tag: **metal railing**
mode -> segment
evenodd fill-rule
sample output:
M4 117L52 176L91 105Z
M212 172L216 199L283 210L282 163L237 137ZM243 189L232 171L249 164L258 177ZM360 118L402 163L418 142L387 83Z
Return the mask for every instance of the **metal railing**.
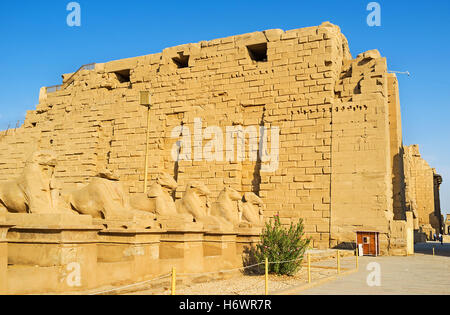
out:
M52 86L46 88L47 93L53 93L64 89L68 86L73 82L75 77L80 71L87 70L94 70L96 64L94 63L89 63L91 64L86 64L82 66L67 79L66 82L60 85L56 85Z
M62 85L53 85L55 86L47 87L46 89L47 93L53 93L61 90L62 89Z

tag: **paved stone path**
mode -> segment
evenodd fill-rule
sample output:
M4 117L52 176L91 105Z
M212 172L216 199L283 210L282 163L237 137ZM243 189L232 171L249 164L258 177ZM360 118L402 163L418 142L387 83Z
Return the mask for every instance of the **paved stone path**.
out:
M443 294L450 295L450 244L430 243L424 244L417 244L415 249L417 253L413 256L405 257L360 257L359 271L358 272L321 285L310 289L298 292L301 295L328 295L332 294L353 295L378 295L403 294L412 295ZM380 267L381 285L372 287L367 284L367 279L369 275L373 270L367 270L367 265L373 262L378 263ZM435 246L435 256L432 255L432 250Z

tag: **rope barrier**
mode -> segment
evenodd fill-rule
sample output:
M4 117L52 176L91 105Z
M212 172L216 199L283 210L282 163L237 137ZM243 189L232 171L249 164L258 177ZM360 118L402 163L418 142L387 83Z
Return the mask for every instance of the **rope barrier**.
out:
M281 261L274 262L270 262L266 259L267 261L243 267L236 268L224 270L200 273L185 273L175 274L175 268L173 268L172 272L156 278L138 283L133 284L120 287L108 290L100 291L88 295L98 295L108 293L142 285L145 284L170 277L172 278L172 296L175 292L176 277L180 278L192 276L202 276L221 273L228 273L243 270L241 271L259 266L264 265L266 266L265 279L265 290L267 296L268 292L268 266L270 265L288 263L293 262L300 261L305 258L303 257L297 259ZM310 255L308 252L307 256L308 262L307 266L308 268L308 283L312 282L311 281L311 268L317 268L310 265ZM338 275L340 272L340 254L338 250L338 267L337 265ZM358 256L357 259L357 266L358 264ZM240 289L239 292L243 292Z
M298 259L284 261L274 262L269 262L269 264L277 264L288 263L302 260L305 258L300 258Z
M257 266L263 265L265 264L263 261L262 263L251 265L249 266L236 268L232 269L216 271L201 273L182 273L178 275L181 276L201 276L205 275L221 273L225 273L237 271L242 270L253 268Z

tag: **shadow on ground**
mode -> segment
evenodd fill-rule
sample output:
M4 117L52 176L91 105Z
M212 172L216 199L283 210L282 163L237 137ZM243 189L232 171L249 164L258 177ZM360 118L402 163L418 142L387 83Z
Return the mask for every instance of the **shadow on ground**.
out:
M444 243L442 246L440 242L429 242L425 243L421 243L415 244L415 254L433 255L433 247L435 250L435 255L438 256L450 257L450 243Z

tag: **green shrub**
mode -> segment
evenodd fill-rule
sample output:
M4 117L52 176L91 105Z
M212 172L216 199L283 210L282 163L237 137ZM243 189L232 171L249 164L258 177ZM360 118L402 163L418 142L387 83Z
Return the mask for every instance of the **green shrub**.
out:
M301 267L305 252L312 240L304 238L304 230L303 221L301 218L298 224L291 224L290 228L288 229L282 227L280 219L278 215L277 215L267 223L262 235L260 245L258 243L255 254L257 263L264 263L267 256L269 262L269 273L274 273L280 275L294 275ZM281 263L270 263L271 262L283 262Z

